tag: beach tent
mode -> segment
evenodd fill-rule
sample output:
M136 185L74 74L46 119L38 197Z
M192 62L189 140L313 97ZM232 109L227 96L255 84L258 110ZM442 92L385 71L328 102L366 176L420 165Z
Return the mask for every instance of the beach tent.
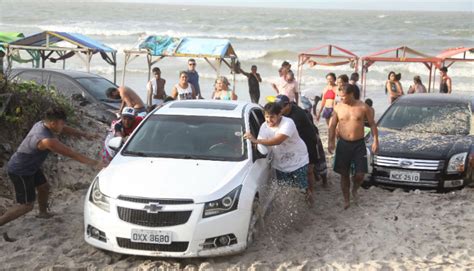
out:
M138 47L130 50L124 50L125 56L124 67L123 71L122 84L124 84L127 65L134 59L142 55L147 56L148 72L148 80L150 79L152 66L165 57L178 57L203 58L216 72L219 76L222 63L229 67L230 71L234 71L237 60L237 56L229 40L225 39L196 38L190 37L179 38L166 36L149 36L144 40L138 43ZM235 87L235 73L233 72L234 89ZM216 63L212 63L211 60L215 60Z
M435 85L436 68L437 69L444 66L450 68L454 63L459 62L474 62L474 47L458 47L456 48L451 48L444 50L439 54L436 57L440 59L440 64L435 67L435 70L433 78L433 89Z
M419 52L406 46L401 46L401 47L389 49L370 54L361 58L362 70L361 82L365 98L366 88L366 76L368 72L370 66L377 62L399 62L406 63L410 62L415 63L420 63L424 64L429 71L429 83L428 92L431 88L432 77L435 67L439 67L440 63L440 59L436 57L432 56Z
M18 55L20 50L25 50L31 54L32 52L37 53L41 62L41 67L44 68L46 59L55 62L59 60L63 60L63 70L65 67L65 60L74 55L78 56L85 64L88 72L90 72L90 67L92 56L97 53L101 54L102 59L114 67L114 83L116 80L116 50L111 48L104 44L91 38L81 34L64 32L48 31L44 31L6 44L7 54L6 54L9 60L9 65L11 68L11 61L13 56ZM58 58L52 57L55 52ZM39 59L36 66L39 67Z
M304 52L299 54L298 58L297 79L300 86L301 84L301 79L303 75L303 66L308 65L311 67L318 65L330 67L336 66L347 65L354 69L354 73L358 71L358 65L359 57L353 53L348 50L334 45L329 44L318 47L309 49Z
M3 59L6 54L6 45L9 43L17 40L24 37L23 33L17 32L0 32L0 73L3 74ZM30 59L22 59L22 58L18 56L13 56L13 60L24 63L28 62L32 62L33 64L34 60L33 55L29 54L33 57Z
M5 45L9 43L17 40L24 37L23 33L17 32L0 32L0 52L6 53L6 50Z

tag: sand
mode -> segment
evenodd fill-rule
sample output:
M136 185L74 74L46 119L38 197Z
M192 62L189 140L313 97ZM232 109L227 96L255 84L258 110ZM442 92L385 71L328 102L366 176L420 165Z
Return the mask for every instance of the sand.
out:
M36 209L25 216L4 226L0 230L7 230L11 237L19 238L17 242L11 243L0 240L0 270L139 270L306 270L318 269L327 270L407 270L431 268L453 270L474 269L474 188L467 188L444 194L417 191L405 192L401 190L390 191L375 187L360 190L360 203L344 211L338 176L330 172L328 189L324 189L317 182L315 206L310 210L295 190L280 191L264 220L264 228L260 232L254 245L243 253L234 256L194 259L173 259L130 256L103 251L86 244L83 239L83 202L87 187L97 172L72 160L51 156L44 167L52 185L52 211L58 214L54 218L47 220L35 218ZM12 189L3 166L0 172L0 212L13 203ZM96 155L100 144L81 140L67 140L64 142L89 155ZM100 131L104 126L90 120L86 126L88 130Z

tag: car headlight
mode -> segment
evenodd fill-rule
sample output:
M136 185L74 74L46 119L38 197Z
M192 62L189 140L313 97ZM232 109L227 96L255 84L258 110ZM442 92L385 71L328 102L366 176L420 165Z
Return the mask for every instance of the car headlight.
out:
M88 200L101 209L107 212L111 211L110 210L110 207L109 198L100 191L99 184L99 179L97 176L93 182L91 192Z
M214 216L229 212L237 209L239 197L242 186L242 184L227 194L223 197L217 200L212 201L205 203L203 214L203 218Z
M467 152L463 152L465 153L461 153L453 155L450 159L448 164L447 171L448 174L457 174L462 173L464 172L466 157L467 159Z

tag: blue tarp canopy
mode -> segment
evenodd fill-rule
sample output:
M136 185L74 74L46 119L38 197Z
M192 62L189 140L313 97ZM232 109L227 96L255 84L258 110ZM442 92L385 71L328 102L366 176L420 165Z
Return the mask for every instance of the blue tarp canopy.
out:
M197 57L220 58L238 58L229 40L225 39L195 38L188 37L180 38L165 36L148 36L144 41L139 44L139 49L146 49L153 56L164 56L187 57Z
M44 31L39 33L17 40L11 42L6 45L8 58L9 56L11 66L11 61L15 55L19 55L19 50L25 50L30 54L34 53L39 55L33 66L39 67L39 58L42 62L40 67L45 68L45 61L49 60L54 63L59 60L63 60L63 70L65 67L65 60L70 57L76 55L82 59L86 65L88 72L90 72L90 67L92 55L99 53L103 60L114 67L114 83L116 80L116 50L83 34L53 31ZM69 44L73 46L64 46L59 42ZM56 53L57 57L52 57L53 53Z
M225 64L231 71L235 83L235 74L238 70L236 69L238 60L235 52L229 40L225 39L196 38L192 37L184 37L182 38L166 36L149 36L138 42L138 47L124 51L125 55L124 64L124 71L122 75L122 84L124 84L127 65L134 59L142 55L146 55L148 64L148 80L151 76L151 68L162 59L166 57L179 57L204 58L209 65L215 70L217 74L220 74L221 65ZM215 64L211 63L210 59L215 60Z
M50 31L46 31L39 33L8 43L11 45L18 45L29 46L42 47L49 46L62 41L66 41L78 47L76 48L91 49L94 53L99 52L109 53L116 52L116 50L111 48L106 45L87 36L81 34L75 33L62 32Z

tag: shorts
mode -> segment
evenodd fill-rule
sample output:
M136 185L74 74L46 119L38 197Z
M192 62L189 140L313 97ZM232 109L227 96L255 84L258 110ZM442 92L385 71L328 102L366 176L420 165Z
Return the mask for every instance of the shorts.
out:
M276 175L277 181L279 185L288 185L302 189L307 189L308 187L308 165L306 165L294 171L290 172L284 172L277 170L276 171Z
M326 107L324 109L323 108L322 117L326 119L330 119L331 117L333 112L333 108L330 108Z
M354 166L354 173L368 173L367 152L364 138L354 141L347 141L341 138L340 138L337 143L335 154L334 167L334 171L342 175L349 175L351 168L352 162Z
M23 175L25 176L17 175L12 173L8 173L9 177L13 184L15 189L17 203L22 204L31 203L36 200L36 187L46 183L46 178L40 169L35 174L31 175Z
M251 97L251 102L254 103L258 104L259 103L260 95L260 91L258 90L256 91L249 91L250 99Z

